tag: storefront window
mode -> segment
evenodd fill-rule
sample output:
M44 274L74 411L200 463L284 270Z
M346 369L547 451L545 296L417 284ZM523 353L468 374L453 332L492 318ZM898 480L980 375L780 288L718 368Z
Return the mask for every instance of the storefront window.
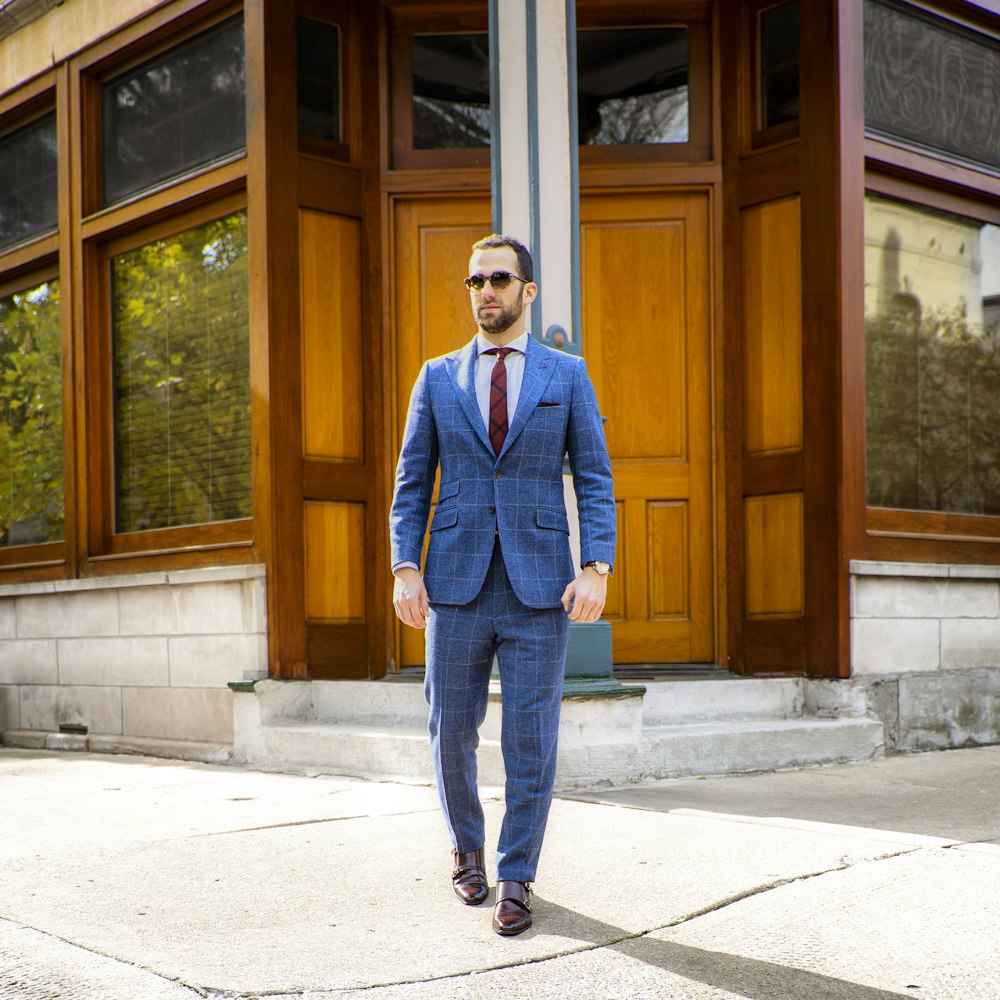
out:
M906 5L886 0L866 0L864 8L865 58L864 91L867 129L1000 169L1000 41Z
M233 19L111 80L103 89L103 167L105 204L111 204L191 171L209 166L243 150L246 144L245 62L242 18Z
M491 119L489 77L489 43L487 34L415 35L412 41L413 149L452 149L486 147L490 145Z
M251 511L251 462L248 315L247 216L240 212L116 256L111 261L114 411L114 456L116 531L125 532L250 517Z
M58 281L50 280L0 299L0 547L62 540L64 532L64 493L60 327L60 294Z
M1000 515L1000 226L871 194L866 198L865 229L867 440L867 491L869 505L926 511Z
M0 139L0 250L57 228L58 201L56 125L55 114L49 114Z
M579 142L584 145L686 143L688 139L689 81L688 30L684 27L631 27L608 29L585 29L577 32Z

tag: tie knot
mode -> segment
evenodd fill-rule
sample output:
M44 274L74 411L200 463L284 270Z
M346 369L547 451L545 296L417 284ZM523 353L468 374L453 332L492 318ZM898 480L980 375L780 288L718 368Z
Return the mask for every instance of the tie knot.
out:
M490 355L497 355L499 359L504 360L510 353L514 353L517 349L510 347L504 347L500 348L493 348L483 351L482 353Z

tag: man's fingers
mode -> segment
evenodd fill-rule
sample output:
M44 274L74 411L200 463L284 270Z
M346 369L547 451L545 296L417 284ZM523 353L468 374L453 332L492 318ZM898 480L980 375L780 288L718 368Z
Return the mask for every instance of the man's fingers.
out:
M567 585L561 598L562 605L567 612L569 612L573 594L575 590L575 581Z

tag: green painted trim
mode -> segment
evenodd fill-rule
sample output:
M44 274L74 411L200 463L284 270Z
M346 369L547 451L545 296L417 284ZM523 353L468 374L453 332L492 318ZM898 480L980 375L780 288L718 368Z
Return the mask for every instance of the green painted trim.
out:
M576 699L611 698L615 699L641 697L645 694L647 688L643 685L624 685L616 679L610 678L576 677L568 676L564 679L563 700Z
M257 682L256 680L241 680L229 682L227 686L233 691L237 693L253 693Z

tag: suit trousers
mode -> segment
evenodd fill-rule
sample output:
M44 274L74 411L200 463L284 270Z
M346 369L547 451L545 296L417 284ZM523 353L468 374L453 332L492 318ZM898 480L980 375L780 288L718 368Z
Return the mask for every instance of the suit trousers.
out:
M464 606L432 604L426 631L426 667L425 694L430 707L429 734L441 804L454 848L463 853L476 850L485 845L484 815L478 793L476 752L479 744L479 729L486 716L490 678L494 653L499 664L502 705L501 747L506 771L506 808L497 848L497 880L534 881L552 797L556 766L557 740L569 622L563 608L533 609L521 603L510 585L498 537L486 580L479 596Z

